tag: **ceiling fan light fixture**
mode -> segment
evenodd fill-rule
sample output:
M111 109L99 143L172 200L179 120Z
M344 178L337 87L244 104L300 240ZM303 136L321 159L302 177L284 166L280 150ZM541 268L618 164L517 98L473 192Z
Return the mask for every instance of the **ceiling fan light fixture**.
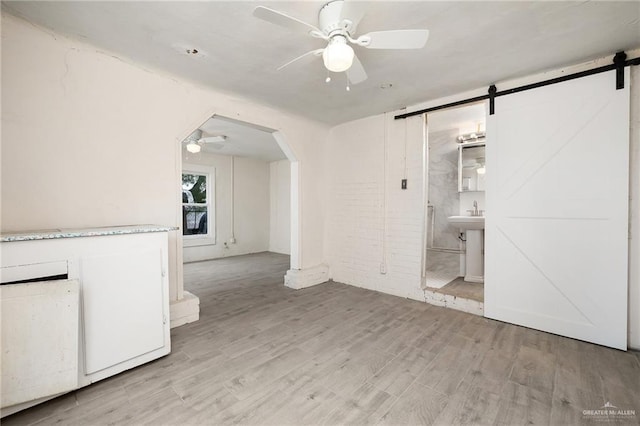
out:
M348 70L352 66L355 54L353 48L347 44L347 39L343 36L333 36L328 45L324 50L322 54L324 65L329 71L336 72L343 72Z
M201 146L197 143L194 141L190 141L186 146L187 151L191 153L199 153L201 150Z

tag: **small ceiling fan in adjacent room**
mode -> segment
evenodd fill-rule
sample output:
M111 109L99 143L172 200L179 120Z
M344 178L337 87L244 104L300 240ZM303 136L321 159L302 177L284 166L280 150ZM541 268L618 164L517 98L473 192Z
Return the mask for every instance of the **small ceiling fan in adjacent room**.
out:
M280 66L278 70L304 58L317 57L322 56L325 67L332 72L346 72L349 84L357 84L367 79L367 74L362 64L356 55L352 46L370 49L418 49L424 47L428 39L429 31L425 29L408 29L370 32L356 37L357 26L365 13L364 7L366 3L357 1L335 0L324 5L319 12L318 27L276 10L261 6L255 8L253 15L268 22L284 27L292 31L327 41L326 47L310 51ZM326 82L331 81L328 76Z
M187 151L191 153L199 153L201 150L203 144L211 144L211 147L215 149L221 149L225 146L222 142L226 141L227 137L223 135L219 135L206 137L203 137L203 133L201 129L197 129L182 142L186 144Z

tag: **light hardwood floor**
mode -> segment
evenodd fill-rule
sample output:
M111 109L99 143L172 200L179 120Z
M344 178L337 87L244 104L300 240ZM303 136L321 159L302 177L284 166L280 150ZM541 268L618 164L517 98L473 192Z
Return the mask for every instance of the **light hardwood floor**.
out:
M186 287L201 299L201 320L172 330L172 353L166 357L2 420L2 425L49 424L97 425L158 424L185 425L263 424L267 425L346 424L440 425L459 424L599 424L583 415L583 410L597 410L608 401L621 409L636 410L637 416L624 420L637 425L640 419L640 359L637 353L627 353L446 309L336 283L328 283L297 291L282 286L289 257L270 253L264 253L185 265Z

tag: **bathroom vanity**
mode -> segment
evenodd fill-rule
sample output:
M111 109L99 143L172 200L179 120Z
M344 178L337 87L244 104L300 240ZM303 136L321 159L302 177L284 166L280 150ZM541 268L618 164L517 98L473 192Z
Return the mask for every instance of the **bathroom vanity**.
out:
M451 216L447 218L448 222L453 226L457 226L460 230L465 232L466 237L465 270L464 281L480 283L484 283L484 238L485 220L484 216Z
M177 228L149 225L4 234L0 237L1 275L0 297L2 305L2 417L61 394L90 384L170 353L168 267L168 232Z

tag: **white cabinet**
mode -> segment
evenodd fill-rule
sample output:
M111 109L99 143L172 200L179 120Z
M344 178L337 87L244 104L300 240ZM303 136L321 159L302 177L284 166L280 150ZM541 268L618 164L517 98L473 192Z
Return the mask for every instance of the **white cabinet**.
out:
M123 250L123 252L97 256L81 257L80 264L82 285L83 325L83 333L85 344L85 374L91 374L161 348L165 345L165 335L164 331L166 320L163 308L162 275L162 253L160 249L147 250Z
M78 331L79 309L79 284L77 280L58 280L22 284L6 285L0 286L0 294L2 318L1 400L2 408L75 389L78 385Z
M45 281L34 283L21 283L2 286L3 302L2 309L3 356L12 351L21 351L26 357L11 364L2 364L3 394L26 387L43 388L37 392L23 393L11 399L2 399L2 417L45 400L21 404L20 402L55 395L84 386L170 353L168 265L168 231L174 228L140 226L92 230L60 231L42 234L1 235L2 283L29 280L40 277ZM27 304L34 307L38 313L34 318L39 324L28 324L27 320L10 312L20 311L19 303L6 308L4 299L10 287L20 290L40 288L40 295ZM49 370L47 377L38 375L37 371L47 370L46 365L27 373L25 364L30 356L40 359L46 348L65 351L65 365L52 366L53 370L68 373L58 376ZM52 283L75 282L75 305L68 299L62 304L52 296L55 292ZM45 378L48 385L43 387L38 378ZM18 377L12 382L5 382L6 377ZM5 342L5 333L13 339ZM52 319L46 329L47 316ZM68 372L73 371L71 382Z

